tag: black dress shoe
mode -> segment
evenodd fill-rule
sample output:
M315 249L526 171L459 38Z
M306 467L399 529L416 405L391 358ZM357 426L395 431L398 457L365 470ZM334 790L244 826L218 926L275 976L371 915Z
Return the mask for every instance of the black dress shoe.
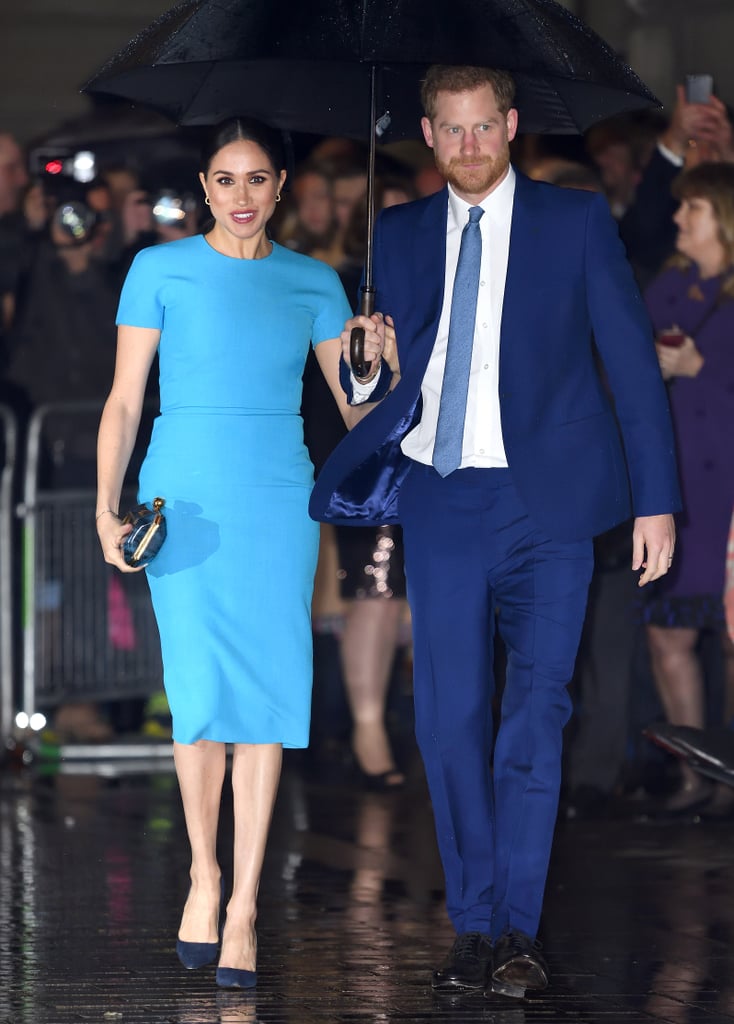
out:
M438 969L432 975L432 986L434 990L447 991L462 989L482 989L486 986L492 959L492 946L489 937L479 932L469 932L459 935L455 940L447 957Z
M491 981L491 992L515 998L523 998L527 989L545 989L548 984L548 968L539 950L539 945L522 932L510 931L499 939L495 944L493 957L494 963Z

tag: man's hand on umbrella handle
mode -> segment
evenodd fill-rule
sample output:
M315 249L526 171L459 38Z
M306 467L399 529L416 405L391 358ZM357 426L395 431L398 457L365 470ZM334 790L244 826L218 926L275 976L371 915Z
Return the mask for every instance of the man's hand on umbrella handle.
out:
M382 313L375 313L369 317L361 315L356 316L347 322L341 336L343 357L359 381L366 383L373 379L377 374L385 347L385 322ZM361 347L361 363L369 365L369 374L365 378L356 371L362 367L355 367L352 357L353 341L353 333L356 329L364 334L358 336Z

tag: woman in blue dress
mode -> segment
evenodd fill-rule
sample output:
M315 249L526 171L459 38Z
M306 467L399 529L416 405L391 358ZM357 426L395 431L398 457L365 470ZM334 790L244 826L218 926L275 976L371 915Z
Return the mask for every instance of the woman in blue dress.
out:
M145 249L137 255L125 282L118 311L118 347L115 375L99 428L97 529L106 561L127 572L120 546L129 529L118 516L122 483L138 429L146 382L156 351L159 357L161 407L140 475L139 499L149 505L158 494L166 499L167 540L147 571L162 647L165 685L173 717L174 755L192 854L190 888L178 934L177 953L189 969L217 961L217 983L224 987L250 987L256 983L256 897L284 747L305 747L308 742L312 668L310 608L319 532L306 510L314 476L304 443L300 408L302 371L310 343L340 408L349 415L338 379L341 329L351 312L336 272L324 264L275 244L266 228L286 180L280 135L261 123L239 118L216 126L204 151L200 179L214 222L208 233ZM228 744L233 744L234 878L219 950L219 909L224 890L216 854L216 840Z

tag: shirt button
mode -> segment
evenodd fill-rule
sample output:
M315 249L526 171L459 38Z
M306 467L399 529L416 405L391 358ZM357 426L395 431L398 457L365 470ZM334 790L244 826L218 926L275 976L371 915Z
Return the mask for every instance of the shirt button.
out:
M482 325L483 330L484 329L487 329L488 326L486 322L485 321Z
M483 287L485 286L485 281L483 280L480 281L480 286Z
M489 367L489 364L487 364L485 363L483 367L486 371Z
M479 454L484 455L484 449L482 448L479 449Z

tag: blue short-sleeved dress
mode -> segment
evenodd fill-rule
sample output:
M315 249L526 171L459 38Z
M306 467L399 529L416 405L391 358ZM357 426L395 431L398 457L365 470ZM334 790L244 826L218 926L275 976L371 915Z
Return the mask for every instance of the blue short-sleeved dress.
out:
M281 743L288 748L308 745L312 668L310 610L319 532L306 510L314 476L304 443L300 411L302 373L309 346L338 335L351 312L337 274L325 264L274 244L270 256L256 261L223 256L199 235L141 251L135 258L122 291L116 323L160 330L159 359L161 409L140 474L139 499L149 504L158 494L165 499L168 537L156 560L146 569L161 640L165 686L172 713L174 739L187 745L199 739L243 743Z

